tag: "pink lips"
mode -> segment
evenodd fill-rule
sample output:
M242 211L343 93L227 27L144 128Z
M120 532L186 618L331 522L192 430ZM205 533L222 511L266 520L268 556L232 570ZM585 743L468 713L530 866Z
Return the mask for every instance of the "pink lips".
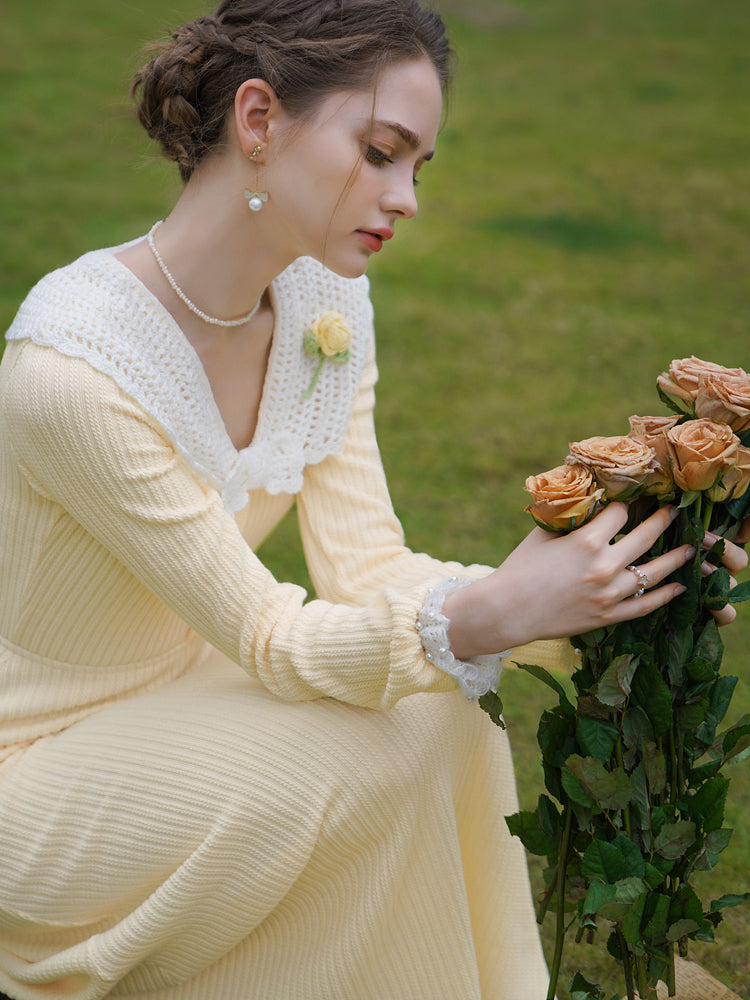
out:
M356 231L358 235L369 249L375 252L381 251L384 242L393 238L394 233L392 229L388 228L378 228L380 229L366 230L360 229Z

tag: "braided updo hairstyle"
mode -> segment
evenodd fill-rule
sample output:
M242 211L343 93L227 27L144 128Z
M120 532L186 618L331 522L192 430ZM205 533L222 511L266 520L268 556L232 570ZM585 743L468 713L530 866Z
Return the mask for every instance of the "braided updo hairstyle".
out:
M383 68L405 60L427 57L433 63L444 91L448 83L452 55L442 20L436 13L421 8L416 0L224 0L213 14L198 18L176 31L169 42L153 47L158 54L138 71L130 92L138 97L138 118L150 136L161 145L163 154L178 164L183 181L187 181L204 156L224 143L228 112L233 111L235 94L244 80L263 78L273 89L286 112L296 119L313 114L320 102L334 92L371 88Z

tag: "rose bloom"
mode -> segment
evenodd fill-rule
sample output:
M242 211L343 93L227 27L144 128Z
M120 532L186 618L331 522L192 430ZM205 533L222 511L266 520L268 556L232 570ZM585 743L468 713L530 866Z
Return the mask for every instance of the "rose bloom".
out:
M740 445L737 450L737 458L734 466L722 476L720 482L710 489L707 494L712 501L722 502L729 499L736 499L744 495L750 483L750 449Z
M714 486L721 475L735 466L740 441L728 425L714 422L704 418L687 421L666 431L673 477L677 485L684 491L705 491Z
M636 487L641 486L657 471L658 465L654 450L635 437L623 436L605 437L597 436L570 444L570 453L567 460L581 463L591 470L600 486L604 487L608 499L616 499Z
M695 408L698 416L729 425L735 433L739 434L750 427L750 376L744 373L740 376L728 377L704 376L700 381L695 402Z
M322 353L328 358L344 352L349 349L351 341L351 332L345 318L338 312L332 311L324 314L310 326L310 331Z
M705 376L714 375L721 378L745 376L745 372L738 368L726 368L715 363L701 360L693 355L689 358L677 359L672 361L667 372L663 372L657 379L657 383L665 394L682 400L692 405L697 395L701 378Z
M631 429L628 436L636 439L653 449L659 468L644 482L644 492L655 495L659 495L671 492L673 488L673 481L669 470L668 447L666 439L666 432L677 423L679 416L644 416L632 415L629 419Z
M570 530L580 526L593 515L597 503L604 494L603 488L598 488L590 471L585 466L571 462L539 475L527 478L524 489L532 495L534 502L524 509L539 523L553 530Z

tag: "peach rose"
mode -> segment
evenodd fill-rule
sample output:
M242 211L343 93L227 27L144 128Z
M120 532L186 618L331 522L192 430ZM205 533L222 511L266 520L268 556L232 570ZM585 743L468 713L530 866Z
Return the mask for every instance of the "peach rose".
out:
M692 405L697 395L700 381L703 376L715 375L720 377L733 376L742 376L746 373L741 369L735 368L729 369L715 363L701 360L693 355L689 358L677 359L672 361L667 372L663 372L657 379L657 383L663 392L669 396Z
M666 432L677 423L679 416L644 416L632 415L629 419L631 429L628 436L640 441L652 449L655 454L658 467L644 483L644 492L655 495L660 495L671 492L673 488L673 481L669 470L668 449L666 438Z
M722 377L707 375L700 380L695 401L695 407L697 415L719 423L728 424L735 433L739 434L750 427L750 376L744 373L740 376Z
M564 531L579 527L593 515L597 504L604 494L603 488L597 488L592 474L585 466L571 462L539 475L527 478L524 489L532 495L534 502L525 508L540 526L557 531Z
M673 478L678 486L685 491L707 491L716 484L722 474L729 471L735 465L740 441L728 425L714 422L704 418L687 421L666 431Z
M750 483L750 449L740 445L737 450L737 458L735 464L729 471L725 472L718 483L708 491L709 498L713 501L723 502L727 500L736 499L744 495Z
M623 436L605 437L597 436L570 444L570 453L566 461L580 462L591 470L600 486L604 487L605 493L608 499L617 499L643 485L659 467L654 450L635 437Z
M311 324L310 332L321 352L328 358L344 353L349 349L351 342L351 332L345 318L338 312L333 311L325 313L317 320Z

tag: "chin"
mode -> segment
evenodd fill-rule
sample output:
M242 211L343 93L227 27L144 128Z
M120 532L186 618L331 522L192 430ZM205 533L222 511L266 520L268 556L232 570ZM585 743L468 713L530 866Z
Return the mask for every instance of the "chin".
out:
M369 257L365 256L343 260L332 255L327 256L324 254L316 257L320 263L331 271L340 276L346 278L357 278L366 273L369 262Z

